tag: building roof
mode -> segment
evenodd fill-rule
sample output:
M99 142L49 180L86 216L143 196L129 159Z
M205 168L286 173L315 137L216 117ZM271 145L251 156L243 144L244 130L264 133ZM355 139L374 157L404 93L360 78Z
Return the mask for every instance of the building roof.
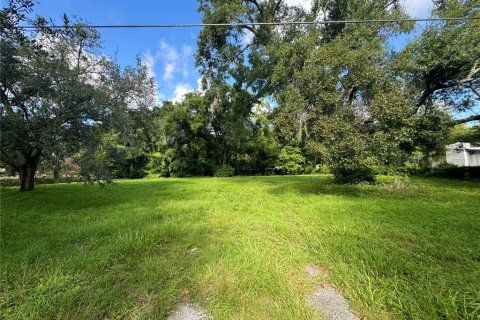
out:
M447 149L458 149L456 150L462 149L468 151L480 151L480 147L473 147L469 144L471 143L460 142L459 142L449 145L446 146Z

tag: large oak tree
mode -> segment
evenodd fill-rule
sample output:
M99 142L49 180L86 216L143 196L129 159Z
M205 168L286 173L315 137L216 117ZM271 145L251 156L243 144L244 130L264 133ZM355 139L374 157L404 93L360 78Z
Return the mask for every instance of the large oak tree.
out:
M103 132L122 123L125 119L126 111L129 107L149 103L145 98L153 89L153 83L147 76L146 69L139 62L136 67L128 68L124 71L110 59L100 53L100 36L95 30L78 21L72 23L65 15L64 19L65 29L50 29L44 18L38 18L32 22L36 27L35 31L27 31L17 28L23 23L28 23L27 16L32 10L33 0L12 0L0 13L0 122L1 128L0 151L0 161L14 169L19 174L21 191L33 191L35 174L41 160L54 155L56 159L75 156L82 168L82 175L89 180L105 180L109 176L94 159L97 146Z

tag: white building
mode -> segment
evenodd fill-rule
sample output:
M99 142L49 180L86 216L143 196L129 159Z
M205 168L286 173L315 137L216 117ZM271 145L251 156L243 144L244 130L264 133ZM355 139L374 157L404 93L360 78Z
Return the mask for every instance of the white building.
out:
M447 163L461 167L473 167L480 166L480 147L471 147L469 143L465 143L459 142L454 144L446 146L446 161Z

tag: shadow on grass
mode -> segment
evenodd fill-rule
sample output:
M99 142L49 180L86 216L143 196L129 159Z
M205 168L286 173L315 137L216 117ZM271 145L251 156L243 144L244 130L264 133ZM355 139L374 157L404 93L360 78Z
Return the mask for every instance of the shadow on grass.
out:
M316 196L327 195L345 197L363 197L382 196L382 192L374 185L335 184L332 177L326 175L324 176L277 176L242 178L233 179L234 182L242 184L249 183L254 179L257 184L261 184L267 187L269 192L274 195L296 194L307 195L318 195Z
M239 184L247 184L253 181L257 184L264 185L271 194L280 196L290 194L296 194L308 196L335 196L345 198L399 199L412 198L419 198L432 191L437 192L447 192L452 195L456 194L461 197L468 193L474 194L480 190L480 183L473 181L469 181L435 178L412 178L407 182L401 182L396 186L394 182L394 177L378 177L377 182L373 184L336 184L331 176L326 175L316 176L278 176L256 177L241 177L230 180Z
M186 190L188 185L192 183L187 180L138 180L122 181L119 183L110 184L103 187L98 185L87 185L79 183L48 185L39 185L33 192L23 193L19 192L16 188L1 188L1 201L3 214L7 215L12 212L22 210L22 215L30 213L52 214L56 211L63 211L66 209L70 212L92 208L99 209L113 205L126 204L137 204L141 205L147 200L160 196L168 200L181 200L189 196L189 194L181 191Z

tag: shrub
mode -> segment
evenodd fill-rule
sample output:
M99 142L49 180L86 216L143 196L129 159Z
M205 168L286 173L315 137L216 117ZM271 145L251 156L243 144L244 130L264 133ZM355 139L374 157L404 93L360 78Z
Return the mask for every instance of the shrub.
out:
M192 175L188 173L181 171L177 171L172 174L172 176L176 178L180 178L191 177Z
M477 180L480 179L480 167L458 167L454 165L443 163L438 166L438 167L430 169L431 170L423 175L428 176L432 176L445 178L456 179L473 179Z
M326 165L322 165L318 170L318 173L323 174L331 174L331 172L330 168Z
M159 152L154 152L156 153L150 153L148 157L147 170L150 175L159 175L165 177L169 177L170 173L166 164L166 160L165 155L164 155Z
M380 165L374 166L373 165L372 169L375 175L381 175L394 176L398 175L405 176L414 176L419 175L423 172L425 172L425 169L423 169L416 163L407 163L403 166Z
M364 166L356 168L342 168L340 167L331 169L334 176L334 180L336 183L340 183L344 184L348 183L375 182L375 176L373 170L367 167Z
M307 164L304 169L304 174L312 174L316 172L316 169L314 165L308 164Z
M400 169L399 173L402 174L411 176L418 175L421 170L423 170L418 163L413 162L411 163L407 163L402 167Z
M290 175L294 175L304 173L305 169L305 158L302 154L300 149L295 147L289 146L285 146L281 151L279 157L279 161L282 168L284 174Z
M375 175L385 175L387 176L392 175L396 175L397 173L397 167L384 165L374 165L376 166L372 166L371 168Z
M414 176L431 177L437 177L455 179L480 179L480 167L459 167L444 162L437 167L421 167L416 163L408 163L401 167L385 166L378 166L374 167L375 174L390 175Z
M222 165L216 168L214 174L215 177L230 177L234 176L235 170L233 167L227 164L226 165Z

